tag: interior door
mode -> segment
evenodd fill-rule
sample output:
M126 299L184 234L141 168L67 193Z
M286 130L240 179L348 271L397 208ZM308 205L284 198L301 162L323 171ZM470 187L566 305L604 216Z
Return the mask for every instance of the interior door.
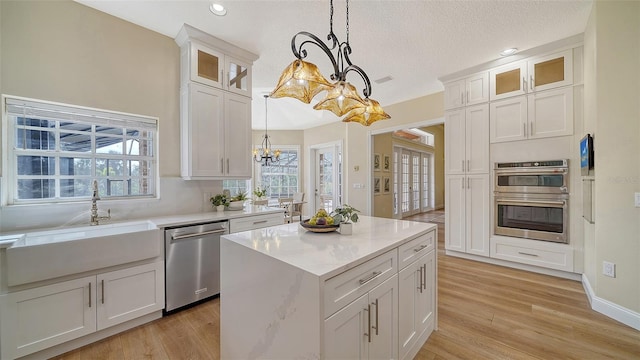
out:
M316 150L315 155L315 209L324 208L327 212L331 212L338 204L341 204L342 198L341 154L338 146L328 146Z
M409 216L419 213L421 209L420 191L421 187L420 181L421 177L421 157L419 152L411 151L407 149L402 149L400 159L399 173L400 181L400 203L401 217Z

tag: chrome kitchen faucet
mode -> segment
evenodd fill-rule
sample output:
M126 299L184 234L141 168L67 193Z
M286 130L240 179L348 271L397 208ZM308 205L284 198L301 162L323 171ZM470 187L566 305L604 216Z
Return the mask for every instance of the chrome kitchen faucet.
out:
M94 180L92 185L93 189L92 194L92 203L91 212L90 225L99 225L99 220L107 220L111 219L110 213L110 209L108 209L107 214L109 215L101 217L98 215L97 200L101 200L98 194L98 185L97 180Z

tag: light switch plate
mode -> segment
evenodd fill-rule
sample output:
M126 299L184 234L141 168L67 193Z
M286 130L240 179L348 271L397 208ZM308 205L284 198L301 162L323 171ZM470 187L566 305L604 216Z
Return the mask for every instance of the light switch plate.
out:
M638 192L636 192L635 195L635 206L636 208L640 208L640 193Z
M603 262L603 275L610 277L615 278L615 264L610 262L604 261Z

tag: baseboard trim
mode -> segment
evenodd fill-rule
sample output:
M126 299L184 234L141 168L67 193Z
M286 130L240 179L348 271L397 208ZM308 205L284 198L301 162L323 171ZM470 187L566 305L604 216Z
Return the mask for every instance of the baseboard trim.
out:
M638 313L602 298L596 296L586 275L582 274L582 284L591 306L593 310L633 328L640 331L640 313Z

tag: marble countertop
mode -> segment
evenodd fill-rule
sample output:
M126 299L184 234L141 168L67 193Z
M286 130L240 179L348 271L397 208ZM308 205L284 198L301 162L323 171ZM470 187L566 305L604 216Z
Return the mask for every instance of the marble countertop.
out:
M227 210L220 212L215 211L181 215L174 215L159 217L148 219L160 228L187 225L201 222L220 221L257 215L284 212L284 208L255 205L247 205L241 210L233 211Z
M365 216L360 216L358 222L353 225L353 231L351 235L342 235L338 232L324 233L316 233L308 232L297 223L286 224L273 227L231 234L222 236L224 240L233 242L262 253L311 273L323 279L327 279L351 267L355 266L379 255L431 230L436 228L436 224L380 218Z

